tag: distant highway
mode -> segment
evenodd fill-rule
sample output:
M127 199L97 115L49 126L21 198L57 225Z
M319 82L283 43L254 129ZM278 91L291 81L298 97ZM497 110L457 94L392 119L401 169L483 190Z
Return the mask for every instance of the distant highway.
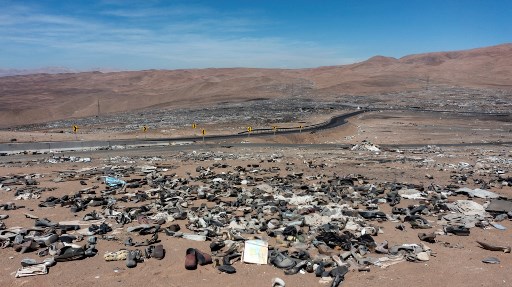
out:
M135 139L84 141L57 141L20 143L0 143L0 154L7 154L25 152L40 152L63 151L77 150L98 149L105 149L114 147L127 148L132 148L146 146L150 146L167 145L172 142L202 141L204 136L195 136L191 137L156 138L140 139ZM292 128L279 128L275 133L281 135L286 134L291 134L303 132L315 132L340 126L346 123L346 119L371 110L362 109L357 111L333 117L328 121L318 124ZM226 135L205 135L204 139L210 141L243 138L247 138L247 131L236 134ZM251 133L251 137L267 136L275 134L273 129L254 129Z
M166 150L186 150L192 148L197 148L197 145L192 146L188 145L180 145L180 143L195 142L202 141L204 136L195 136L191 137L158 138L140 139L136 139L85 141L64 141L52 142L14 143L0 143L0 155L28 152L45 153L63 151L83 151L103 149L113 153L124 152L128 149L132 149L137 148L138 151L148 151L157 146L165 147ZM236 134L226 135L205 135L204 139L209 142L202 145L205 147L220 147L225 146L242 147L302 147L322 149L323 148L348 148L352 145L328 144L310 144L246 143L242 144L238 143L213 144L214 141L242 138L247 138L249 132L245 131ZM333 117L328 121L318 124L292 128L279 128L275 133L279 135L288 134L294 134L302 132L309 132L311 133L337 127L345 124L348 118L367 112L377 111L372 109L362 109L357 111ZM444 147L487 146L492 145L511 146L512 142L508 142L498 141L499 142L477 143L465 143L447 144L441 143L429 144L437 146ZM414 149L424 147L426 143L419 143L417 144L411 144L379 145L384 149ZM252 137L270 136L274 134L274 130L270 128L264 129L253 129L250 135ZM471 113L481 116L509 116L510 114ZM411 110L419 112L435 112L444 113L447 111L435 111L412 109ZM459 112L462 114L467 114L467 112Z

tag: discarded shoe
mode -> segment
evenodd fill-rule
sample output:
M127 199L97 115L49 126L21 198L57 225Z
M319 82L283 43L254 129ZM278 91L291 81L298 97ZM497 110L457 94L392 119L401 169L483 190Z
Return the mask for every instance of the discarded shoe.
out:
M469 236L470 232L471 231L467 228L463 226L448 226L444 228L444 230L446 234L451 233L458 236Z
M406 230L406 228L404 224L399 224L394 227L399 230L404 231Z
M94 234L103 235L113 230L112 229L109 225L108 225L105 223L101 223L99 226L94 224L93 224L89 227L89 231Z
M171 224L170 226L166 228L168 230L173 232L177 232L180 231L181 227L180 229L180 225L176 224Z
M498 258L494 257L487 257L482 260L483 263L494 264L499 264L500 262L500 260Z
M39 227L53 227L58 226L58 223L51 222L51 221L46 218L42 218L44 219L36 219L34 226Z
M196 256L198 264L202 266L205 265L210 264L213 262L211 257L209 254L199 251L201 250L195 249Z
M84 252L85 256L90 257L92 257L96 255L98 251L95 247L95 245L94 244L90 244L86 250Z
M59 238L60 237L56 234L52 234L42 237L34 237L33 239L41 246L49 246L53 243L57 241Z
M60 224L56 227L62 231L72 231L81 229L82 228L78 225L60 225Z
M96 244L97 242L97 237L95 236L90 236L87 238L87 242L90 244Z
M95 212L97 211L92 211L94 212L89 213L85 215L84 215L83 219L84 221L97 220L103 219L103 217L97 213Z
M136 244L133 243L133 239L131 237L127 237L124 241L124 245L127 246L132 246Z
M329 275L333 278L333 280L331 284L331 287L336 287L340 285L343 282L344 278L344 277L349 270L347 266L339 266L331 270Z
M140 259L140 250L136 249L137 250L132 250L128 251L128 254L126 260L126 266L129 268L133 268L137 266L137 263Z
M68 234L64 234L59 237L59 241L65 243L72 243L73 241L77 239L77 237L73 235Z
M272 253L271 256L270 262L275 266L282 269L288 269L293 267L297 263L283 254L277 251L276 251Z
M195 241L206 241L206 236L204 235L191 234L187 233L183 233L182 238Z
M147 239L141 242L138 242L132 243L132 245L137 247L142 246L147 246L160 242L160 240L158 240L158 233L154 233L150 240ZM129 241L125 241L125 246L126 244L131 242L131 238L127 238L129 239Z
M334 255L330 257L332 258L332 259L336 264L338 266L342 266L347 264L344 262L343 261L338 255ZM296 266L299 264L298 262Z
M222 262L223 260L223 265L231 265L236 261L241 258L241 254L239 253L232 253L224 256Z
M129 252L128 250L118 250L120 251L112 252L108 252L104 254L104 259L107 261L115 261L126 260L127 257Z
M157 244L159 245L155 245L154 248L151 253L151 257L156 259L159 260L163 259L165 255L165 249L164 249L162 244Z
M487 250L494 251L501 251L505 253L510 253L511 251L511 247L509 246L502 246L485 243L480 241L476 241L482 248Z
M377 253L386 254L389 252L388 247L388 242L386 239L384 242L380 244L375 248L375 252Z
M37 262L36 260L28 258L24 259L21 262L22 267L25 267L34 265L43 264L47 266L48 267L54 266L56 262L55 262L54 258L47 258L42 261L44 262Z
M140 229L139 231L139 235L142 235L155 234L160 231L160 227L159 225L155 225L150 227Z
M420 233L418 234L418 238L423 241L431 243L435 243L436 242L435 237L436 239L436 234L432 232L432 233L427 234L425 233Z
M337 254L338 252L333 249L325 244L326 243L320 242L314 242L315 247L317 248L319 253L324 255L331 256Z
M218 251L224 247L225 247L225 243L222 241L213 241L215 242L210 243L210 250L213 252Z
M418 215L412 215L410 216L406 216L405 219L407 221L411 224L411 228L416 229L428 229L432 227L428 222L427 220L422 217Z
M60 254L56 256L55 257L55 261L58 262L62 262L75 260L79 260L85 258L85 254L84 249L80 248L76 248L69 246L65 246L60 250Z
M193 270L197 269L197 264L196 249L192 248L189 248L186 250L185 267L188 270Z
M24 213L25 217L31 219L38 219L40 218L36 216L28 213Z
M233 266L229 265L222 265L217 267L218 270L225 273L230 274L236 273L236 269Z
M38 247L38 246L37 242L36 242L31 239L29 239L29 240L19 244L14 244L13 246L14 250L23 254L24 253L32 251L37 249Z
M316 277L322 277L322 275L325 271L324 263L322 262L321 261L315 269L314 272Z
M339 276L343 278L348 272L349 270L347 266L345 265L343 266L339 266L331 270L330 273L331 277L334 277Z
M359 215L366 219L377 219L386 220L387 218L386 214L384 212L378 211L359 211Z
M297 273L304 268L305 268L308 263L308 262L306 259L295 264L296 265L290 268L285 270L284 273L284 274L289 275L293 275Z
M392 213L395 214L406 215L408 210L407 208L403 208L393 207L392 209Z
M48 273L48 267L44 264L35 264L37 265L33 265L25 267L21 267L21 268L17 270L15 277L17 278L31 276L39 275L43 275Z
M389 254L394 255L398 254L401 250L402 251L410 253L417 253L422 251L422 249L419 245L415 244L403 244L401 245L395 245L390 248L389 249Z

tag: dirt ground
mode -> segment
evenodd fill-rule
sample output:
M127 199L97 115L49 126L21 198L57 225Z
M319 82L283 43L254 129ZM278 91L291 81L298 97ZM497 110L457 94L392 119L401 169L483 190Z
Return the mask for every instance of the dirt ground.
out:
M100 140L137 139L149 139L187 137L201 137L203 128L207 135L214 135L235 134L241 132L245 132L249 126L255 129L271 128L275 126L279 128L295 128L301 125L306 126L321 123L327 121L332 117L339 115L340 111L324 114L314 114L307 118L299 122L274 123L268 126L255 125L250 122L243 122L229 123L221 125L217 124L197 124L194 129L191 122L189 126L172 126L160 128L149 128L145 131L141 128L131 132L122 132L110 131L109 127L93 125L89 126L78 126L79 129L74 134L72 125L66 129L53 129L29 131L22 131L0 130L0 143L15 142L36 142L59 141L73 141L77 140L81 141Z
M283 136L278 131L276 136L260 138L250 136L242 141L248 142L305 143L328 144L353 144L366 140L376 144L423 144L427 145L499 142L512 142L512 120L509 115L504 117L481 116L435 112L399 111L381 111L365 113L349 119L348 123L335 129L331 129L312 134L307 132ZM205 129L207 135L235 134L246 130L247 126L253 126L249 123L237 123L230 125L216 125L200 126L195 129L191 127L172 127L156 130L150 129L146 132L140 131L127 133L115 132L95 132L95 127L80 127L78 133L74 134L71 129L62 133L55 131L41 131L23 132L0 130L0 142L10 142L14 139L19 142L72 141L102 140L186 137L201 136L201 129ZM314 115L299 123L287 123L275 124L280 127L296 127L300 125L306 126L323 122L338 114L332 113L323 115ZM255 126L252 128L264 128Z
M39 187L56 187L54 191L46 191L39 200L16 201L12 192L0 190L0 203L13 202L26 208L0 212L10 216L3 222L8 226L32 226L33 220L25 218L24 213L30 213L53 221L81 219L90 209L74 214L63 208L41 208L36 205L47 196L60 196L74 193L82 188L78 181L53 182L59 171L101 166L112 164L126 166L161 164L172 166L167 172L185 177L189 173L194 174L197 166L209 166L217 162L225 163L232 167L258 163L263 167L279 166L282 174L303 171L306 176L362 174L372 182L395 182L427 185L434 184L445 186L454 182L451 176L459 172L456 167L463 162L473 166L484 160L501 159L497 164L505 172L504 176L512 176L510 169L512 154L510 146L494 145L463 147L446 147L436 151L424 149L376 152L327 148L316 149L287 147L224 147L195 144L181 153L165 147L149 149L108 152L100 151L81 152L74 155L91 158L91 162L44 163L51 155L0 157L0 176L28 174L42 174ZM212 266L200 266L197 270L188 271L184 269L185 250L191 246L209 252L209 242L199 242L169 237L161 232L160 238L167 254L163 260L150 259L132 269L127 268L124 261L107 262L102 258L105 252L123 249L122 242L100 240L97 246L98 255L83 260L59 263L51 268L47 275L19 278L13 278L23 258L38 258L35 253L19 254L11 248L0 249L0 286L162 286L271 286L272 278L281 277L288 286L328 286L312 274L283 275L283 271L272 266L234 263L237 273L232 275L221 273ZM512 286L512 257L510 253L493 252L479 248L476 239L502 245L512 245L512 220L500 222L507 230L472 228L470 236L439 235L437 243L427 244L435 254L429 261L421 263L402 262L384 269L372 265L370 272L349 272L341 286L376 286L383 287L406 286L426 287L437 286ZM494 120L480 120L428 113L393 113L366 113L350 120L348 125L322 132L261 138L249 137L246 142L289 143L359 143L364 139L379 145L390 144L483 143L487 141L512 141L511 123ZM387 221L376 223L384 231L375 238L378 243L388 239L390 244L419 243L418 230L407 228L405 232L395 229L396 223ZM183 161L181 154L213 153L223 159L191 160ZM512 186L492 186L489 190L512 199ZM21 140L42 135L33 133L21 134L1 133L3 138L15 137ZM484 264L480 260L493 255L501 260L501 264ZM442 228L433 217L429 217L433 232ZM419 201L403 200L398 207L406 207ZM276 154L281 156L277 163L264 161ZM391 213L388 204L380 204L381 211ZM477 188L479 184L467 181L466 187ZM66 140L70 135L62 135L52 140ZM119 237L127 235L119 228ZM100 181L88 183L104 186ZM123 156L132 162L123 161Z

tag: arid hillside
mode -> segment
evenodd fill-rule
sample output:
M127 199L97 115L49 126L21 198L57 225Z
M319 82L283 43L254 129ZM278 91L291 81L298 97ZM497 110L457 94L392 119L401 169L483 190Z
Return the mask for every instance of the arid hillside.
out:
M306 71L309 78L314 82L316 88L335 92L357 93L380 92L421 87L428 83L483 88L497 88L512 89L512 43L497 46L461 51L429 53L405 56L399 59L380 56L373 57L364 62L343 66L324 67Z
M380 56L372 57L366 61L349 65L290 70L282 69L255 69L245 68L174 70L155 70L105 73L99 72L48 74L40 74L0 77L0 127L87 116L155 107L206 107L227 102L239 102L263 99L297 97L323 100L335 96L373 94L420 89L429 84L440 84L464 87L512 90L512 43L496 46L463 51L441 52L413 55L398 59Z

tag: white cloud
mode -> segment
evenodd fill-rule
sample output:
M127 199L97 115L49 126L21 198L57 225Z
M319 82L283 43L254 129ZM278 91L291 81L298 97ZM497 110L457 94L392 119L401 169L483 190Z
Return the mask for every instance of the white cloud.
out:
M344 47L324 47L317 43L292 39L259 35L260 27L268 27L271 23L266 20L242 15L227 15L202 7L178 7L161 10L148 8L138 10L114 9L110 7L94 17L70 15L66 16L44 12L31 7L15 6L9 14L0 11L0 52L4 53L18 49L17 54L33 48L33 55L27 55L18 59L1 59L0 65L9 65L13 67L39 53L55 56L37 60L38 64L45 60L47 66L66 66L71 68L80 69L101 66L106 60L109 67L121 69L164 69L187 68L222 67L277 67L292 68L351 63L356 60L342 57ZM130 20L132 18L164 16L172 15L186 16L151 22ZM114 15L124 18L130 18L127 22L108 19L105 14ZM192 16L201 14L200 18Z
M160 8L151 8L129 9L123 8L107 9L100 12L100 14L114 16L118 17L135 18L148 18L152 17L173 16L185 16L206 15L215 13L212 9L206 7L198 6L174 6L176 7Z

